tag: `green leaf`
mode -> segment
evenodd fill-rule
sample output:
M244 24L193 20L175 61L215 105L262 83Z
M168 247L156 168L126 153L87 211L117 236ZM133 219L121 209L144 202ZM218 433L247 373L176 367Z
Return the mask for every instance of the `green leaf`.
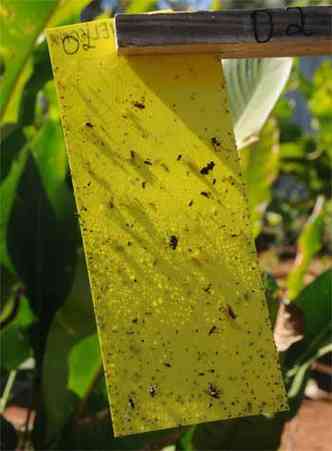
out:
M36 1L23 1L2 0L0 10L0 26L2 33L0 52L0 57L4 71L1 84L0 109L0 118L5 122L12 121L16 121L18 101L22 91L24 83L27 79L30 71L26 69L31 54L38 38L46 26L62 23L68 15L72 15L74 11L80 11L90 0L62 0ZM11 107L10 103L15 103L16 107ZM10 111L10 115L6 115L6 111Z
M155 9L158 2L157 0L133 0L129 2L129 5L126 10L126 13L142 13L151 11Z
M27 288L27 296L36 315L42 318L50 318L62 302L70 287L75 257L77 225L74 215L73 198L68 188L65 180L67 165L62 134L59 123L50 119L23 151L20 160L0 187L1 190L4 184L4 196L7 200L6 209L1 226L1 233L5 237L7 246L7 256L16 272ZM57 281L55 287L53 280Z
M256 137L267 119L282 91L288 79L292 65L292 58L266 58L264 59L237 59L223 60L223 64L231 112L233 116L235 135L238 148L240 149L247 145Z
M311 364L320 357L332 351L332 326L330 314L331 310L332 288L332 270L328 270L315 279L312 283L307 286L293 302L298 307L303 311L304 317L304 338L299 342L291 346L284 357L284 365L290 401L291 415L295 414L301 402L307 381L310 377Z
M142 434L132 435L121 438L114 438L112 429L112 425L110 417L105 411L98 414L90 420L81 422L73 428L68 427L56 449L85 450L112 450L116 451L125 450L166 450L165 446L174 444L179 436L179 430L170 429L168 430L155 431Z
M279 172L279 130L276 122L272 117L264 127L260 136L259 142L254 144L248 148L244 149L240 154L242 166L248 189L249 211L250 209L253 232L254 237L257 237L261 231L263 218L265 211L271 200L271 187Z
M331 311L332 289L332 270L328 270L315 279L311 284L306 287L294 301L294 304L300 308L304 314L304 335L305 343L309 344L315 337L319 335L324 328L331 322Z
M69 377L67 385L67 388L81 398L82 398L87 394L88 390L95 378L101 374L102 370L98 338L96 333L84 338L73 348L69 355L68 361L69 371ZM82 370L82 362L84 362L84 370Z
M57 313L52 323L47 341L46 352L43 365L42 382L44 412L40 413L39 422L45 413L46 418L46 424L40 428L41 439L44 444L60 437L62 429L76 409L79 401L86 395L95 376L101 366L101 362L98 343L96 337L96 329L86 267L83 255L81 252L77 265L73 287L64 305Z
M78 238L77 220L74 215L74 200L66 181L67 165L62 133L59 122L49 118L37 133L32 133L32 139L21 149L17 158L12 164L9 173L0 186L0 196L7 201L1 204L0 237L0 262L10 270L15 273L25 286L27 295L32 309L39 321L33 326L32 341L38 366L42 357L49 326L56 311L63 303L71 287L75 263Z
M325 336L324 339L318 342L315 351L311 352L309 357L302 363L296 364L294 368L288 373L291 375L295 374L289 389L288 394L289 398L296 398L300 394L302 395L305 385L309 378L308 370L309 370L313 362L327 354L332 352L332 344L326 340Z
M315 72L313 82L313 90L312 95L309 102L309 106L311 113L321 119L330 119L331 121L332 115L332 62L328 60L322 63L317 71Z
M32 350L28 334L28 326L30 326L35 319L29 306L28 300L24 297L22 297L18 300L19 304L18 311L13 321L11 322L0 331L0 339L2 352L0 361L2 370L14 370L18 368L20 364L24 362L27 358L31 356Z
M11 124L9 123L4 125L1 129L0 134L1 155L0 178L0 183L6 178L9 173L12 164L18 156L19 152L26 142L26 138L22 128L17 126L16 124Z
M275 450L278 448L281 433L285 419L285 414L278 414L271 418L262 416L255 416L208 423L200 425L196 427L193 439L193 450L206 450L258 451Z
M18 121L22 127L32 125L35 120L35 110L37 95L48 81L52 79L52 72L46 40L37 47L33 52L31 57L33 66L33 70L31 75L24 85L24 90L20 99Z
M194 451L193 443L192 443L196 428L199 426L195 425L186 429L181 435L176 444L176 450L179 451Z
M322 245L322 235L324 228L324 212L325 200L323 196L318 196L313 212L307 221L298 240L298 250L294 266L289 275L287 280L288 292L288 298L291 300L296 297L304 286L304 277L313 258L320 249Z
M17 158L12 162L10 171L7 177L2 182L0 186L0 199L5 199L5 202L0 202L0 263L13 272L15 272L13 265L8 252L8 241L7 241L9 217L15 200L17 186L24 169L28 155L28 149L26 145L21 151Z

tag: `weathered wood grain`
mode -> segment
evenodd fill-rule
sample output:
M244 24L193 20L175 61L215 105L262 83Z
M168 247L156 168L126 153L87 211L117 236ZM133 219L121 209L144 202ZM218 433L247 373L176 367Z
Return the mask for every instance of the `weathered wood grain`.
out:
M118 54L129 55L168 53L217 53L224 58L276 57L332 54L332 6L279 9L253 10L230 10L222 12L193 12L142 14L120 14L115 17Z

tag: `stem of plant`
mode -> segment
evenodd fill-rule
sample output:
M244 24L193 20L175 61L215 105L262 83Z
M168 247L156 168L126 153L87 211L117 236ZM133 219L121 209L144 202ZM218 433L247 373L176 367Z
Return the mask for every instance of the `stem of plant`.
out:
M17 370L11 370L9 374L8 379L1 398L0 401L0 413L1 415L4 411L6 407L10 394L12 388L16 378Z

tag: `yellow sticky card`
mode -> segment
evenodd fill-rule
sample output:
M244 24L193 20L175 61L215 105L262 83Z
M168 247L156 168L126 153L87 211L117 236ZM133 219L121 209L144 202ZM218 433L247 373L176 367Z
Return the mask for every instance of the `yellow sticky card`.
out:
M49 30L47 35L62 114L62 120L86 255L110 400L114 433L118 436L235 417L275 412L287 408L287 404L249 223L246 194L240 171L239 159L235 146L222 69L219 58L214 55L178 55L119 57L116 53L112 19L108 19Z

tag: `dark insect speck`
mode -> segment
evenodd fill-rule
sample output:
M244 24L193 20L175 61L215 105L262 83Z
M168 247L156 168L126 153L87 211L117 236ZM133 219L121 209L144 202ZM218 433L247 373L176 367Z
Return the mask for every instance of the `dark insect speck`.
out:
M237 317L231 306L227 305L227 312L228 314L232 319L236 319Z
M167 362L165 362L164 365L169 368L171 367L171 364Z
M91 122L87 122L85 123L86 127L93 128L93 124Z
M215 137L212 137L211 139L211 143L215 146L219 147L221 144L219 140Z
M139 319L135 318L131 321L136 324L138 321L138 320Z
M173 234L170 238L170 247L175 250L177 246L178 242L178 238L174 235Z
M190 208L193 204L193 200L189 200L191 201L188 203L188 205Z
M205 197L208 198L209 198L209 193L204 191L203 190L200 194Z
M152 165L152 162L149 160L144 160L144 164L148 165Z
M142 188L144 189L146 187L146 183L144 180L142 183Z
M202 175L206 175L214 168L215 164L212 160L211 162L207 163L207 165L203 167L200 171L200 172Z
M153 384L149 386L149 393L151 397L154 397L156 395L157 389L157 385L155 384Z
M135 153L132 149L130 152L130 155L133 160L135 157Z
M212 397L216 399L219 399L219 394L220 394L217 388L213 384L209 383L208 386L208 394Z
M134 103L134 106L139 109L144 109L145 107L145 106L142 102L138 102L138 101Z
M208 335L209 335L213 334L216 330L217 329L215 325L213 326L212 326L208 333Z
M180 153L177 157L177 161L181 160L182 156Z
M133 400L130 396L128 400L128 401L131 408L135 408L135 405Z

